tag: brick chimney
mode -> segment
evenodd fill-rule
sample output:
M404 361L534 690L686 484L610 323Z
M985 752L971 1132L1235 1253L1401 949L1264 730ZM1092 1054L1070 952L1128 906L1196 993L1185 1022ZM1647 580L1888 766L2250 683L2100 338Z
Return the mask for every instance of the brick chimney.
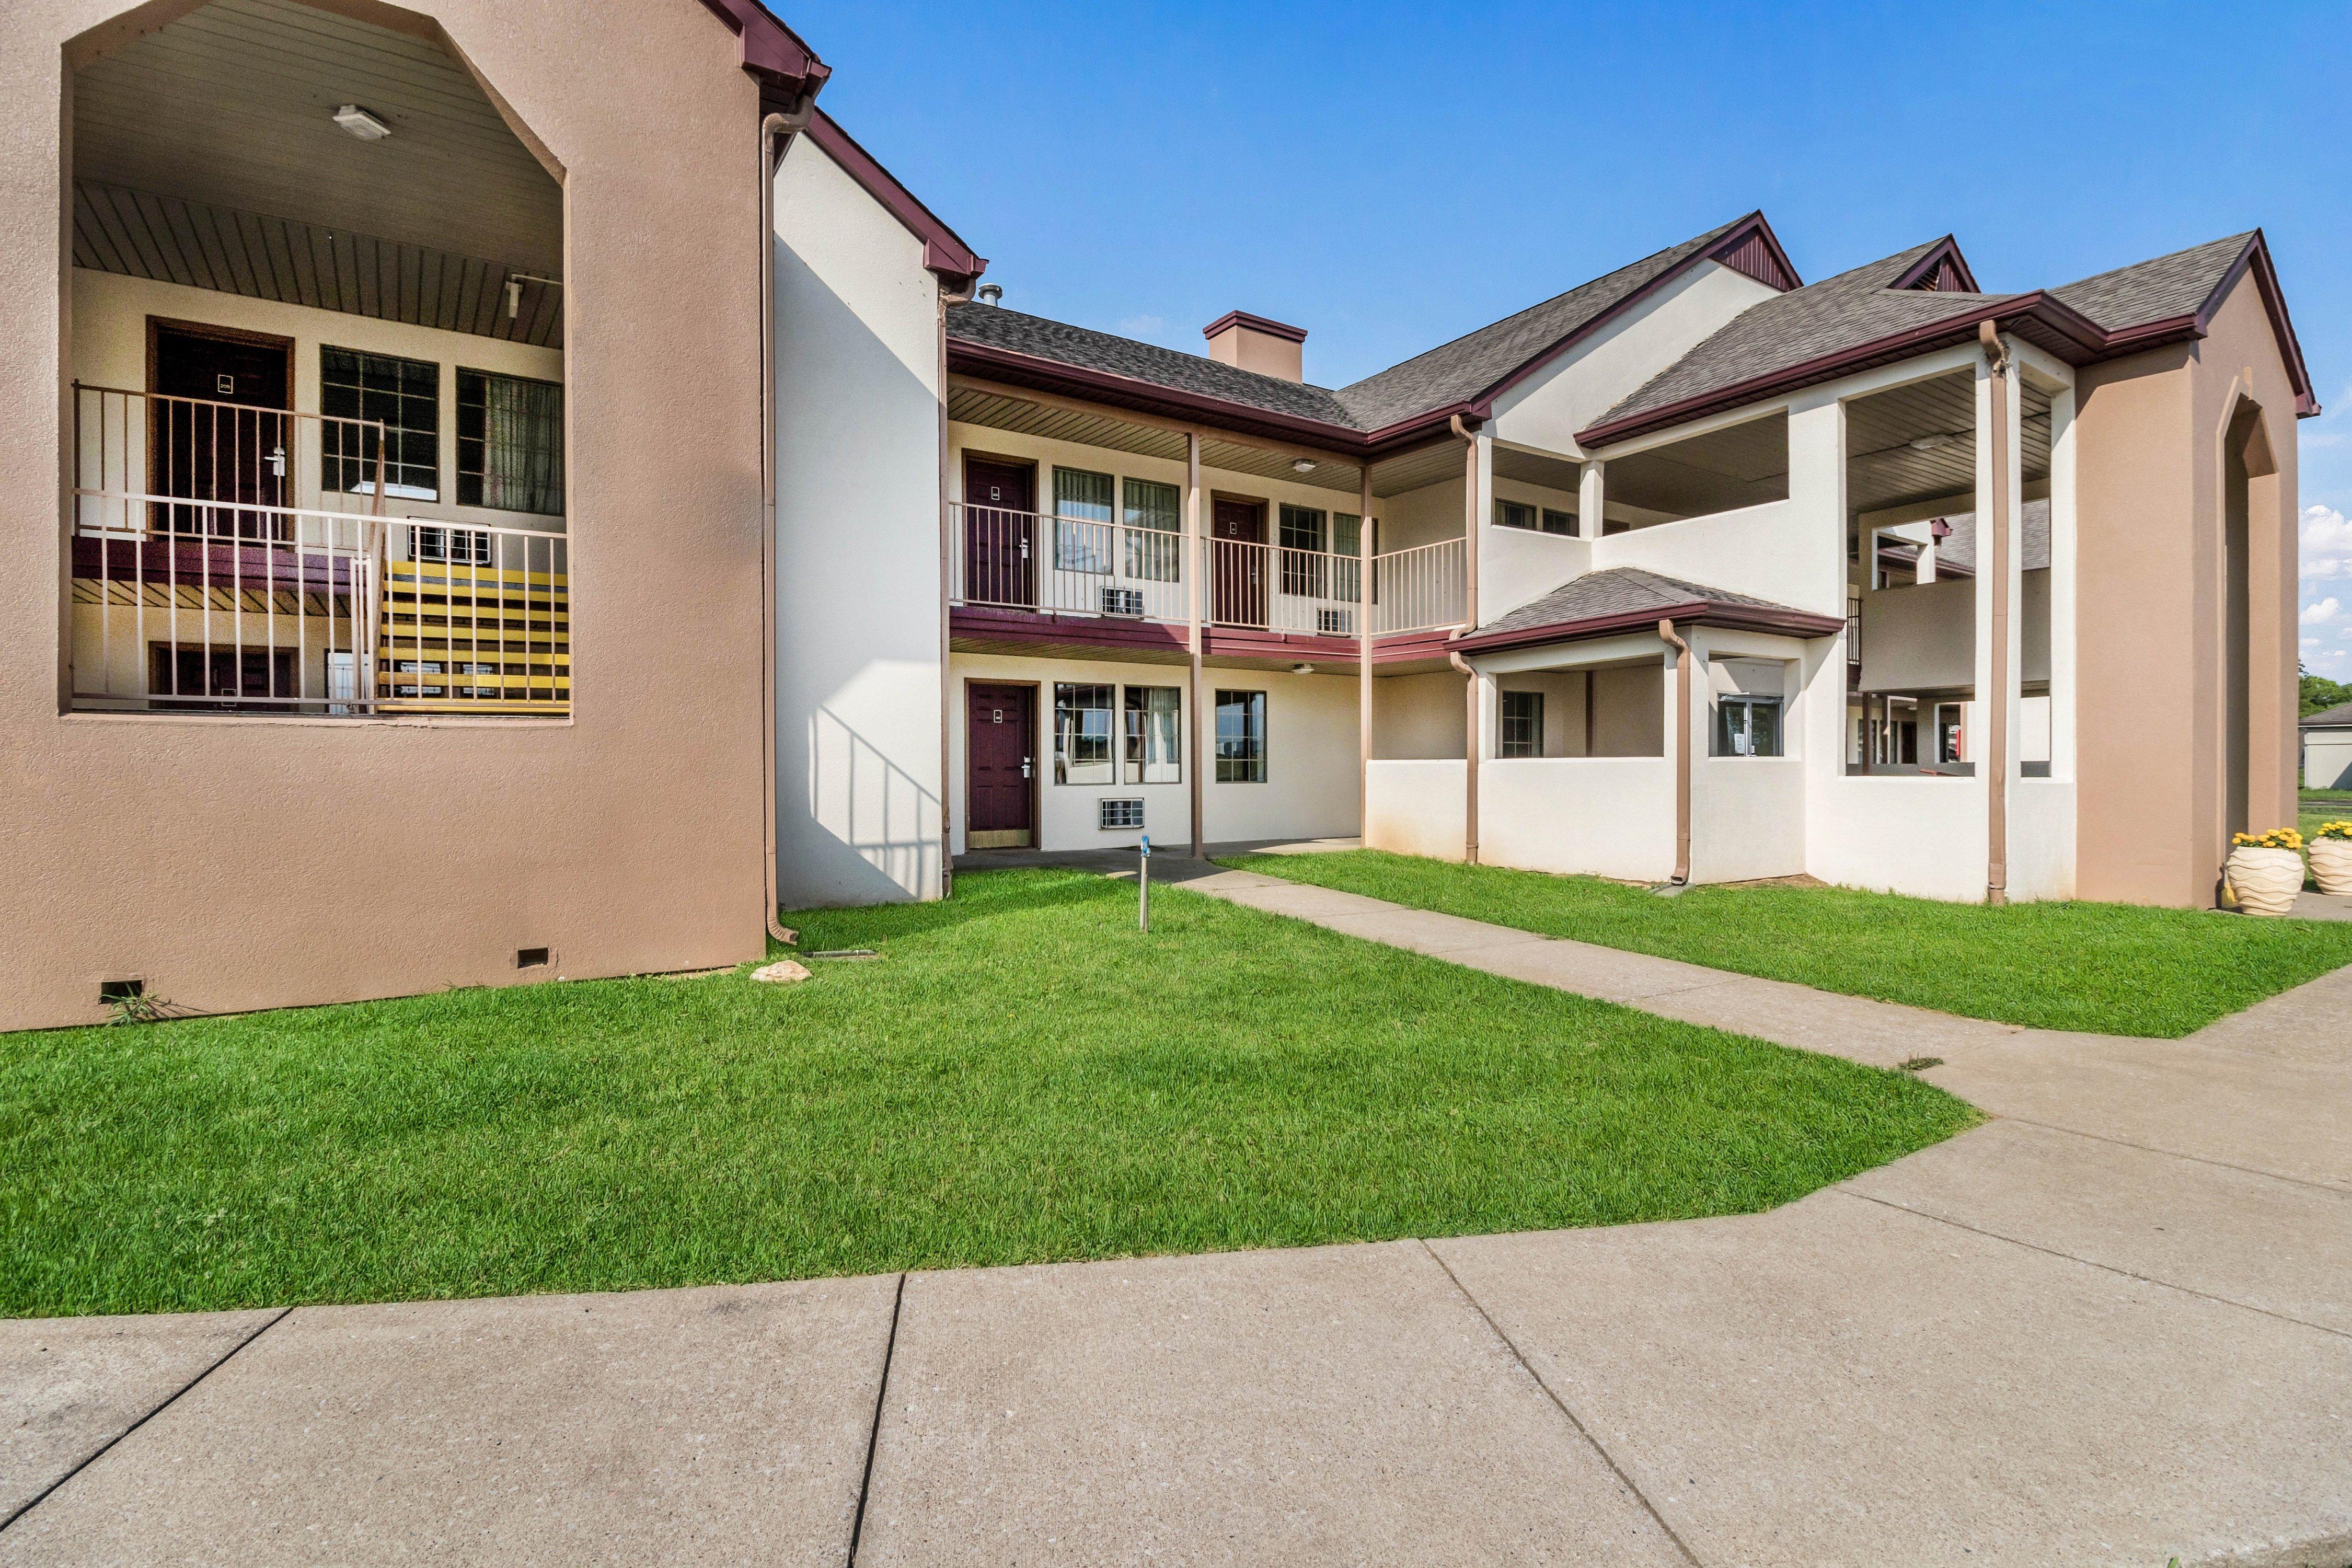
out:
M1202 329L1213 359L1242 369L1294 382L1303 382L1303 342L1307 333L1305 330L1235 310Z

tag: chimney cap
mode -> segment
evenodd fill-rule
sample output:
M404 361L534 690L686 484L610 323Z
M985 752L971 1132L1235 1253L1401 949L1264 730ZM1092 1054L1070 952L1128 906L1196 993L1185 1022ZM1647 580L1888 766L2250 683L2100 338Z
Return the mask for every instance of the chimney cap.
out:
M1238 327L1245 328L1302 344L1307 334L1307 330L1240 310L1232 310L1202 329L1204 338L1213 340L1226 331Z

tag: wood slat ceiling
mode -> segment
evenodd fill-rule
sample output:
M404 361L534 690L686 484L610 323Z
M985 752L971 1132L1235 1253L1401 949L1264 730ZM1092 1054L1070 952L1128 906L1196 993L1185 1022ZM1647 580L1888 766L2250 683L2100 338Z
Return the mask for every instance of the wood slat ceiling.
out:
M1960 371L1856 399L1846 406L1849 506L1854 512L1872 511L1972 490L1976 482L1976 393L1972 373ZM2021 387L2021 439L2024 477L2030 481L2049 477L2051 428L2051 395L2026 380ZM1915 439L1939 435L1951 437L1944 447L1922 452L1908 445Z
M964 386L951 386L949 401L950 418L976 426L1181 462L1186 457L1186 437L1175 431L1121 419L1113 413L1082 412ZM1293 453L1220 439L1213 433L1203 433L1201 458L1205 468L1305 484L1351 494L1359 488L1358 467L1344 459L1302 450ZM1299 457L1314 460L1315 468L1301 474L1292 466Z
M511 131L461 64L430 41L286 0L215 0L79 70L73 85L76 179L165 195L236 213L269 215L318 228L562 277L562 187ZM394 128L390 139L368 143L348 134L330 119L340 104L357 103Z
M239 212L82 180L75 187L73 258L79 268L548 347L562 346L562 289L526 280L515 317L506 311L508 268L499 263L271 216Z

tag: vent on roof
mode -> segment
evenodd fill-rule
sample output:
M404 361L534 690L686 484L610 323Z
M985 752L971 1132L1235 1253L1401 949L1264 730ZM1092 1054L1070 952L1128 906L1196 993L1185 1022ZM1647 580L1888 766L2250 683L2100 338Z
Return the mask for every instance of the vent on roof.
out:
M1956 292L1966 291L1956 267L1948 258L1944 258L1910 285L1911 289L1923 291L1940 291Z
M1000 306L1003 290L1002 286L994 283L982 284L976 290L974 297L977 302L983 305Z

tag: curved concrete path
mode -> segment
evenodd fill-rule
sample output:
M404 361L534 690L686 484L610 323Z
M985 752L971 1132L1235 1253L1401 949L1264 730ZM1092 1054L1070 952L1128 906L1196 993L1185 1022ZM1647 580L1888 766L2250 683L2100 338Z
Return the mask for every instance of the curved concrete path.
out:
M1244 873L1160 862L1199 890L1514 977L1871 1062L1943 1057L1926 1075L1995 1114L1984 1128L1764 1215L1608 1229L617 1295L0 1325L0 1563L1346 1563L1675 1564L2352 1564L2352 970L2329 976L2177 1043L2042 1034L1846 998L1411 910Z

